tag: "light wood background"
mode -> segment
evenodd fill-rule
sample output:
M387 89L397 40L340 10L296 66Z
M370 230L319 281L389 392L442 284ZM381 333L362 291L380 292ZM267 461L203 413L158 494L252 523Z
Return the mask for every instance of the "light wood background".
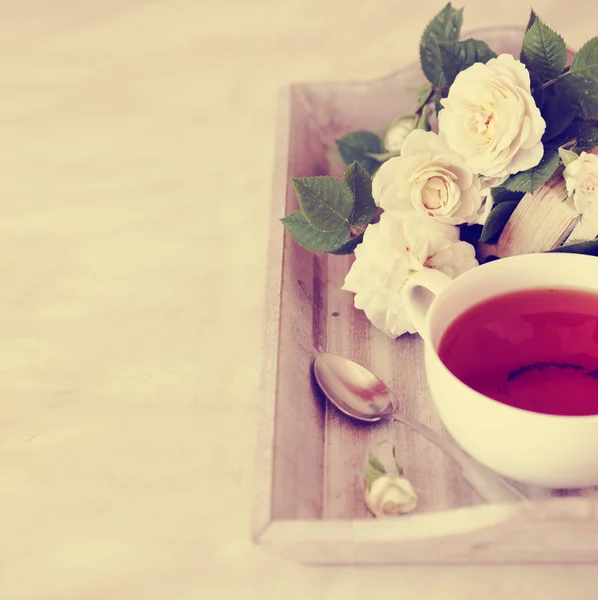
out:
M249 513L259 376L267 230L272 172L276 93L280 86L296 80L365 79L384 75L416 59L420 32L442 1L242 0L0 0L0 513L0 599L5 600L59 600L240 598L341 599L473 600L511 597L591 599L598 585L597 567L307 568L269 557L249 541ZM583 1L537 0L533 7L576 48L597 32L598 4ZM472 0L466 5L465 29L496 24L523 25L530 6L517 0L500 3Z

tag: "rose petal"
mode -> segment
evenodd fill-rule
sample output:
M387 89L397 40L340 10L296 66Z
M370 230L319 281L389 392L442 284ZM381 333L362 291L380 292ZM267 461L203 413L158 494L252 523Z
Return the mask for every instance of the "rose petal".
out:
M427 132L420 129L416 129L407 136L402 146L401 155L406 157L424 153L433 155L445 153L450 150L444 141L431 131Z

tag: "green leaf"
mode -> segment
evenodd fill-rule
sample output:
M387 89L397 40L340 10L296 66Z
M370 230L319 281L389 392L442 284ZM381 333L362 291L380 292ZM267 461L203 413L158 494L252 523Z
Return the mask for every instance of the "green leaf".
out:
M594 240L571 244L566 244L557 248L551 250L548 252L572 253L583 254L595 256L598 256L598 239Z
M425 105L417 118L415 124L415 129L421 129L425 131L430 131L431 129L428 119L430 110L429 106Z
M594 37L585 44L575 56L568 74L572 77L569 80L569 88L575 97L579 111L578 115L585 119L598 119L598 37Z
M577 109L577 115L583 119L598 119L598 84L595 80L581 76L578 76L571 79L567 82L574 103Z
M516 192L505 189L504 187L499 186L491 189L491 195L494 202L496 204L509 201L519 201L526 194L523 192Z
M458 73L478 62L485 63L497 56L485 42L472 39L468 39L463 41L456 41L440 42L439 47L441 58L443 72L446 85L452 85Z
M318 176L305 178L293 178L293 184L302 210L308 222L315 228L325 232L336 231L349 232L349 218L353 211L354 201L351 191L345 182L329 176Z
M530 29L536 20L537 17L534 11L532 10L531 9L530 17L526 26L526 32Z
M495 205L489 214L480 237L480 242L492 244L496 243L505 226L519 203L519 200L508 200Z
M347 242L340 247L336 249L330 251L331 254L340 255L350 254L354 252L355 249L363 240L364 233L360 233L360 234L352 238Z
M386 471L384 467L380 461L371 453L369 453L368 458L368 464L373 468L383 474L387 472Z
M501 186L510 191L529 192L533 193L549 180L559 165L560 159L557 150L549 148L545 148L544 156L538 165L529 170L518 173L509 177Z
M582 77L586 79L591 80L598 85L598 37L594 37L585 44L581 48L574 57L569 73L575 77Z
M558 151L564 166L566 167L572 162L579 158L578 154L572 151L562 147L558 149Z
M541 112L543 111L544 98L545 98L547 90L551 88L547 88L537 85L539 86L532 87L532 96L536 105Z
M546 83L544 88L537 86L534 90L534 97L541 111L544 115L544 107L539 105L536 96L539 91L543 99L550 99L551 96L558 96L560 105L564 107L567 112L573 111L576 116L583 119L594 119L598 118L598 83L591 79L587 78L582 75L576 75L569 77L570 71L566 71L559 79L555 80L550 85ZM544 139L548 139L545 134Z
M443 73L440 53L439 42L444 42L458 40L463 20L463 9L455 10L449 2L429 23L423 33L420 44L420 57L421 67L426 77L434 86L439 88L445 86L445 81Z
M542 138L543 142L549 141L563 133L572 122L576 115L578 108L566 82L561 80L554 85L543 90L541 87L535 89L542 95L541 104L537 102L546 123L546 129Z
M546 82L560 75L566 66L567 56L566 45L562 37L544 24L537 16L524 37L521 58L528 69L534 82Z
M579 120L574 122L568 130L572 135L571 139L575 140L574 146L576 150L583 151L589 151L598 146L598 126L588 121Z
M384 474L382 473L371 467L371 465L366 466L365 476L369 487L371 487L372 483Z
M350 165L355 161L360 162L365 169L370 173L374 173L379 166L379 162L367 154L376 154L385 152L383 141L374 133L366 131L357 131L346 135L336 141L338 149L345 164Z
M308 250L316 252L331 252L343 247L349 236L349 230L344 231L340 230L329 232L324 232L310 225L300 209L280 219L285 228L297 243Z
M579 119L575 119L567 129L559 136L550 142L550 147L558 148L564 145L570 146L579 151L587 151L591 150L598 145L598 127L590 122Z
M344 175L344 181L352 193L354 200L354 206L353 211L349 218L351 225L360 226L369 224L378 211L372 195L372 179L369 173L356 161L349 166Z
M429 103L432 97L434 91L434 87L428 83L423 86L420 90L418 96L413 112L418 115L423 109L425 105Z

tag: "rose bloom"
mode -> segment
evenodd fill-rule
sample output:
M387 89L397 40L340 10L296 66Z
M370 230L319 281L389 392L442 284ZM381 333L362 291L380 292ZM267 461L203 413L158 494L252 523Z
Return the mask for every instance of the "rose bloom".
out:
M567 190L574 203L576 210L581 214L587 211L591 203L598 200L598 155L582 152L580 156L567 165L563 173L566 183Z
M394 120L388 128L385 134L384 141L384 146L388 152L400 152L407 137L415 128L417 118L413 116L404 116Z
M369 509L375 516L380 517L393 516L407 513L412 511L417 507L418 501L418 497L409 480L401 476L391 476L386 474L376 478L366 491L365 500Z
M480 182L463 160L451 151L444 140L434 133L417 129L409 134L402 145L401 156L389 159L382 165L373 178L372 191L375 203L386 211L400 214L415 213L432 217L439 222L454 225L478 223L482 214L483 201L480 191Z
M374 326L393 338L416 331L407 315L401 291L408 278L415 272L428 268L438 269L452 278L478 265L472 245L459 240L459 231L457 227L440 223L431 218L413 214L400 217L386 212L381 215L380 222L367 226L362 243L355 248L355 258L341 289L355 293L354 304L356 308L363 311Z
M444 137L452 151L461 156L476 174L495 179L494 186L503 181L510 175L533 168L541 161L544 149L541 141L546 124L531 94L529 73L525 65L508 54L503 54L485 63L476 63L458 74L449 90L448 96L440 101L443 107L438 116L440 134Z

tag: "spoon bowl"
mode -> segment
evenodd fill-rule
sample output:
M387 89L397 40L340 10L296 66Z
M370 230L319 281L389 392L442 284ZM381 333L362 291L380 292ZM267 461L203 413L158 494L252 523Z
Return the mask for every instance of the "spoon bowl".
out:
M386 384L364 367L339 355L322 353L316 356L313 365L315 379L325 395L339 410L352 418L367 422L375 422L391 415L396 409L396 401Z
M344 357L328 353L319 353L313 361L313 369L315 380L329 401L345 414L354 419L370 423L384 420L400 422L415 430L432 442L459 465L465 478L481 497L491 502L499 502L524 500L525 496L520 491L491 470L475 461L468 455L451 439L440 435L419 421L398 411L396 399L384 382L364 367Z

